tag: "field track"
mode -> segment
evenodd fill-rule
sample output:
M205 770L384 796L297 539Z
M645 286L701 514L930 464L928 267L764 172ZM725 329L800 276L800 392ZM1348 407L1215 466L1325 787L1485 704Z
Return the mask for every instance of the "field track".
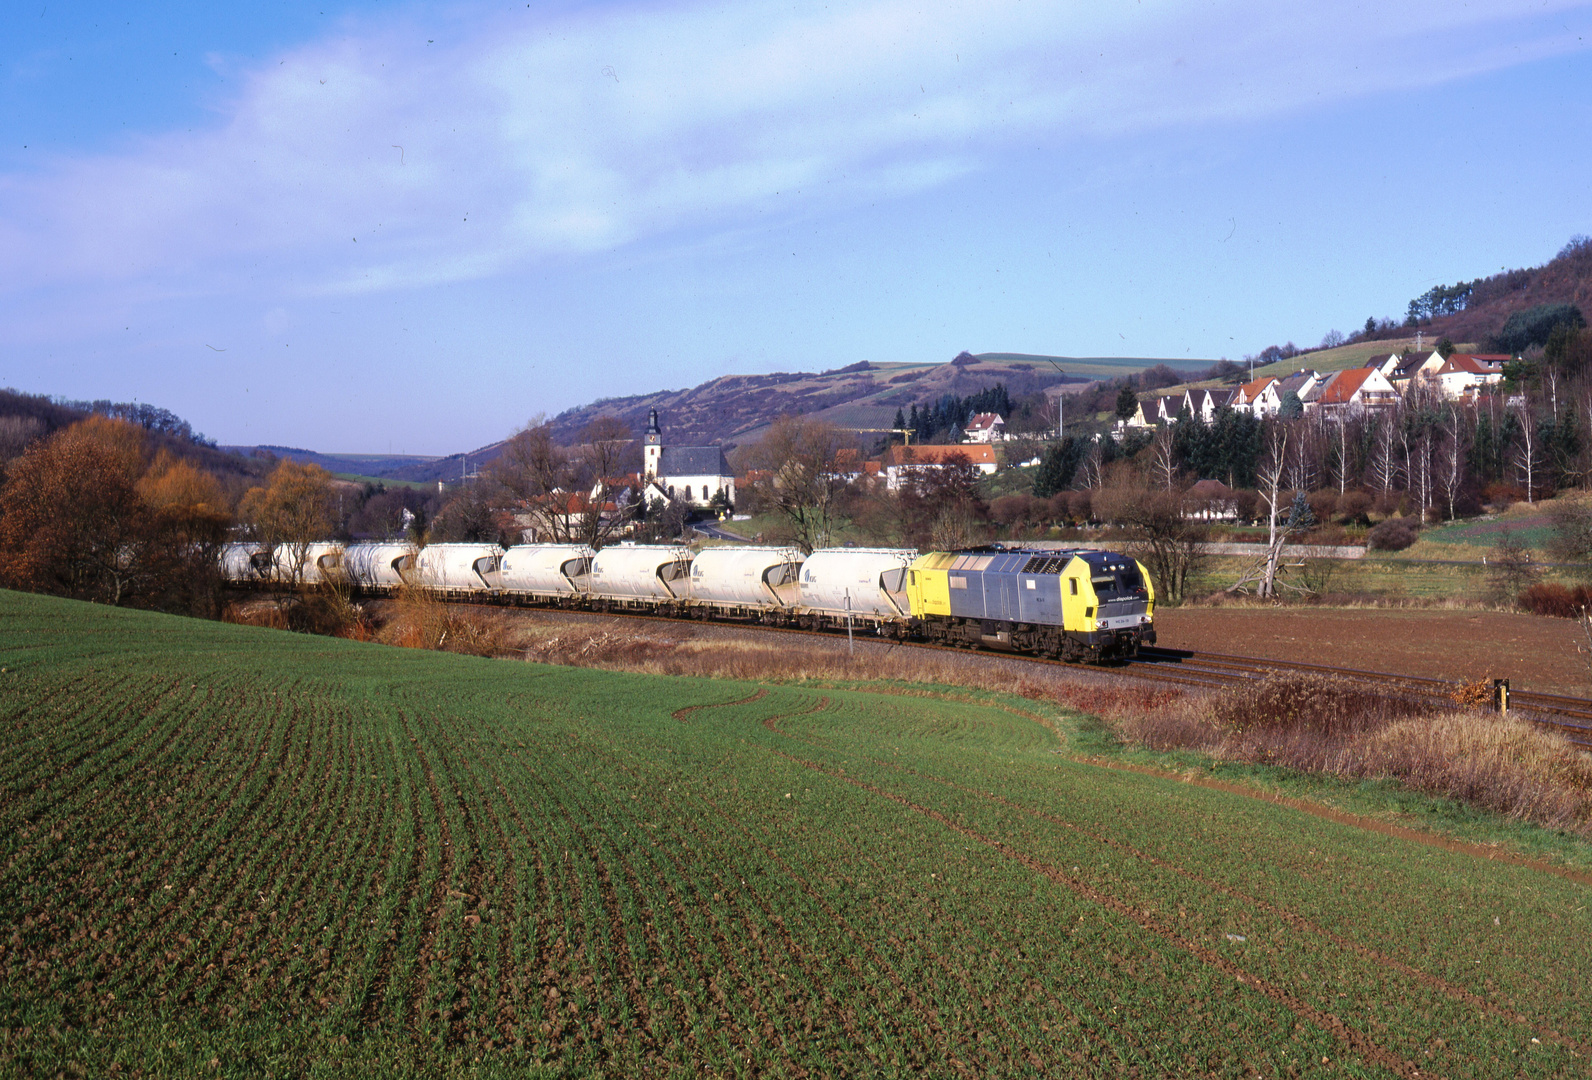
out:
M851 689L647 677L401 650L0 593L0 896L0 1074L128 1075L908 1075L1584 1075L1592 1046L1585 871L1507 862L1097 760L1073 748L1084 735L1069 717L1022 699L909 685Z

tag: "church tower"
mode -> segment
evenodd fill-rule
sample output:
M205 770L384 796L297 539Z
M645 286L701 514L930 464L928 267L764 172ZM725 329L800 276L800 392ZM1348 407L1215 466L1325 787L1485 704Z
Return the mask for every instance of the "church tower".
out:
M643 481L659 477L661 458L661 433L657 409L652 409L649 413L649 421L644 435L643 446L644 460Z

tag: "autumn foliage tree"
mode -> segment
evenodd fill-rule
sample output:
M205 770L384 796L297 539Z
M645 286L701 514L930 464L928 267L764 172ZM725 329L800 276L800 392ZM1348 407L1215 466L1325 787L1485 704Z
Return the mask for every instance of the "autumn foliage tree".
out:
M190 465L164 454L145 467L146 434L134 424L94 415L34 444L10 465L0 495L0 584L110 604L127 604L208 614L214 611L219 580L214 558L231 519L217 481Z
M279 558L279 572L290 585L298 582L310 544L330 539L336 518L330 474L317 465L284 460L273 471L265 486L250 488L239 505L239 515L254 533L255 539L267 546L286 548Z

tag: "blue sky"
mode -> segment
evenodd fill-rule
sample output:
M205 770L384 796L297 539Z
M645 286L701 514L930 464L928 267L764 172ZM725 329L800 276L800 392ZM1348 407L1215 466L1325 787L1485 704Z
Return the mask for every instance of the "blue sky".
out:
M1547 260L1573 235L1591 233L1592 3L1278 4L1253 0L1111 2L601 3L70 3L18 0L0 14L0 385L70 397L149 401L172 409L221 442L294 444L329 451L452 453L503 437L531 418L607 396L689 386L721 374L830 368L858 361L943 361L965 350L1235 359L1287 338L1305 344L1401 309L1429 286Z

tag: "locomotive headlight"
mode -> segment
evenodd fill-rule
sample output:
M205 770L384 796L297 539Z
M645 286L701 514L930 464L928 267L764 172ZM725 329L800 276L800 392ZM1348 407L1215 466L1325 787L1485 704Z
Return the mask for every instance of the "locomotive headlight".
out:
M1098 621L1097 629L1102 630L1109 629L1109 620L1103 618Z

